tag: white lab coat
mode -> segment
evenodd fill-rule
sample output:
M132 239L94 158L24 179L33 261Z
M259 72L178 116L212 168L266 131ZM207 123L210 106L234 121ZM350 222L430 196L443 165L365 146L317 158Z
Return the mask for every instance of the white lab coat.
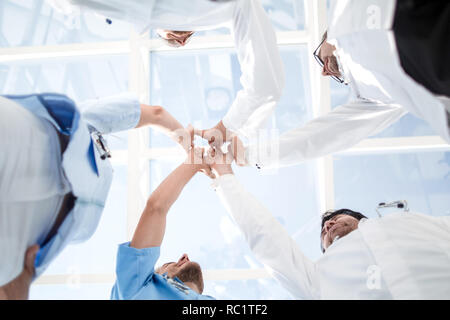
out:
M214 186L222 203L242 232L256 258L265 265L273 277L297 299L450 299L450 217L434 217L421 214L401 212L388 215L382 218L361 219L357 229L333 243L317 261L311 261L302 253L297 244L283 227L262 204L243 187L233 175L224 175L214 181Z
M242 73L241 82L243 89L238 92L236 97L228 112L223 119L223 123L226 128L239 134L248 137L258 129L263 127L276 106L284 88L285 76L282 62L278 49L274 30L259 0L238 0L230 2L216 2L205 0L191 0L187 1L173 0L148 0L142 1L134 0L130 1L114 0L67 0L72 6L90 9L104 16L128 21L134 24L140 32L152 28L184 31L188 30L195 31L225 27L230 28L233 36Z
M293 165L305 160L322 156L348 148L367 137L378 133L392 124L408 112L410 112L426 121L446 142L450 143L450 136L446 108L450 109L449 98L435 96L407 75L401 67L392 29L395 6L396 2L391 0L331 0L330 17L328 32L328 41L337 47L335 54L345 77L356 99L340 106L323 116L314 119L302 127L287 132L266 145L271 146L279 146L278 157L264 157L257 148L247 150L247 159L265 168Z
M78 105L81 110L80 119L72 122L74 128L67 146L62 156L57 132L63 126L56 119L43 105L44 99L39 99L33 95L15 100L0 97L0 143L2 149L0 159L0 287L14 279L23 269L24 253L29 246L36 244L41 246L35 262L35 278L41 275L55 258L67 245L85 241L91 237L99 223L110 187L113 173L109 160L101 160L98 150L94 147L88 128L92 127L104 134L135 128L140 118L140 104L135 95L125 93L106 98L89 100ZM45 244L43 243L55 222L64 197L68 192L72 192L76 199L74 205L53 237ZM66 112L64 116L69 118L70 113ZM88 150L92 150L93 159Z
M0 144L2 148L2 153L0 157L0 229L0 287L16 277L23 270L24 253L29 246L38 243L42 243L53 225L65 194L70 191L70 186L61 167L61 157L60 144L57 133L50 122L39 119L30 112L8 99L0 97L1 112L0 121Z

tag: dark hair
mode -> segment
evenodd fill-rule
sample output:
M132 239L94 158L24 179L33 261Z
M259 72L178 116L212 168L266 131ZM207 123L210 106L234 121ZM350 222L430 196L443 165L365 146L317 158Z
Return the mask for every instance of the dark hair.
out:
M338 215L342 215L342 214L351 216L357 219L358 220L360 220L367 217L361 213L348 209L343 208L345 209L333 210L335 211L329 211L325 212L322 216L321 229L322 230L326 222L327 221L334 217ZM325 249L323 247L322 242L322 238L320 242L322 252L325 252Z

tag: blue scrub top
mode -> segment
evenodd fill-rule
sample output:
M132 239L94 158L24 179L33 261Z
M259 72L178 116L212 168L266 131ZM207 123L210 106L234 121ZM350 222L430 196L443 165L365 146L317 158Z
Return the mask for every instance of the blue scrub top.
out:
M177 278L171 279L165 274L162 275L155 273L155 265L160 255L160 247L155 247L140 249L130 247L129 242L119 245L117 256L116 271L116 281L112 289L111 296L111 300L214 300L212 296L198 294L187 286Z

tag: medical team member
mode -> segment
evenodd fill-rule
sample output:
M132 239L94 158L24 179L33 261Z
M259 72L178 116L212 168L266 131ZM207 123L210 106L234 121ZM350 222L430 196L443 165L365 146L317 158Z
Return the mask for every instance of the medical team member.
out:
M367 218L361 213L346 209L326 213L322 219L321 243L324 253L317 261L312 261L303 254L296 242L283 227L263 205L241 185L234 175L231 164L212 164L213 172L218 176L213 185L222 203L244 235L255 257L267 267L274 278L297 299L450 299L450 216L439 217L407 212L398 212L379 218Z
M103 135L123 130L150 125L161 128L177 141L179 141L173 133L186 131L183 126L161 107L140 104L135 95L126 93L107 98L90 100L80 104L79 109L68 97L57 94L50 94L0 97L0 143L2 150L0 158L0 297L26 299L31 281L42 274L51 262L67 245L88 240L97 228L112 180L112 168L108 159L111 155Z
M202 270L199 264L189 260L188 254L183 254L177 262L169 262L164 264L159 268L155 269L155 265L160 255L160 250L166 227L166 217L172 205L178 198L185 186L197 172L202 171L214 179L209 164L211 159L203 155L203 149L193 148L189 151L186 161L175 169L157 188L150 196L137 226L131 242L127 242L118 246L116 273L116 280L111 293L111 299L116 300L209 300L214 298L206 295L202 295L204 287Z
M241 81L242 87L224 118L213 128L205 131L205 137L211 138L217 130L222 136L220 140L231 140L231 135L238 134L248 138L253 135L256 130L263 127L276 106L284 88L285 76L282 62L277 45L275 32L259 0L212 1L206 0L191 0L187 1L173 0L158 1L154 0L141 1L137 0L128 1L92 0L68 0L54 2L64 12L74 12L80 8L89 9L111 19L113 24L115 19L125 20L133 24L140 33L151 28L157 29L158 34L171 46L184 46L196 31L208 30L223 27L228 27L233 37L242 72Z
M450 2L445 1L398 0L334 0L331 4L328 32L324 36L321 44L313 54L321 66L323 75L331 77L342 84L347 83L353 93L353 100L336 108L327 114L312 120L305 125L282 134L279 138L272 141L260 141L259 144L267 143L268 148L274 145L279 146L278 157L263 158L255 147L247 149L247 161L265 168L293 165L308 159L322 156L348 148L365 138L381 131L394 123L409 111L416 116L426 121L446 142L450 144L450 108L449 89L450 63L445 57L449 55Z

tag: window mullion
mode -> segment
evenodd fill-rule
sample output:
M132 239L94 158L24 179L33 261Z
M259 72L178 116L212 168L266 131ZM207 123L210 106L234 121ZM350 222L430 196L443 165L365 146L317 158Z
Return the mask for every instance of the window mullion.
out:
M141 156L149 146L149 129L146 128L130 130L128 138L128 180L127 203L127 239L131 239L133 235L148 196L150 187L149 167L148 160ZM129 91L137 95L141 103L149 104L149 93L150 87L149 83L150 71L149 54L145 42L148 37L148 33L140 35L133 31L130 36L129 46L130 50Z

